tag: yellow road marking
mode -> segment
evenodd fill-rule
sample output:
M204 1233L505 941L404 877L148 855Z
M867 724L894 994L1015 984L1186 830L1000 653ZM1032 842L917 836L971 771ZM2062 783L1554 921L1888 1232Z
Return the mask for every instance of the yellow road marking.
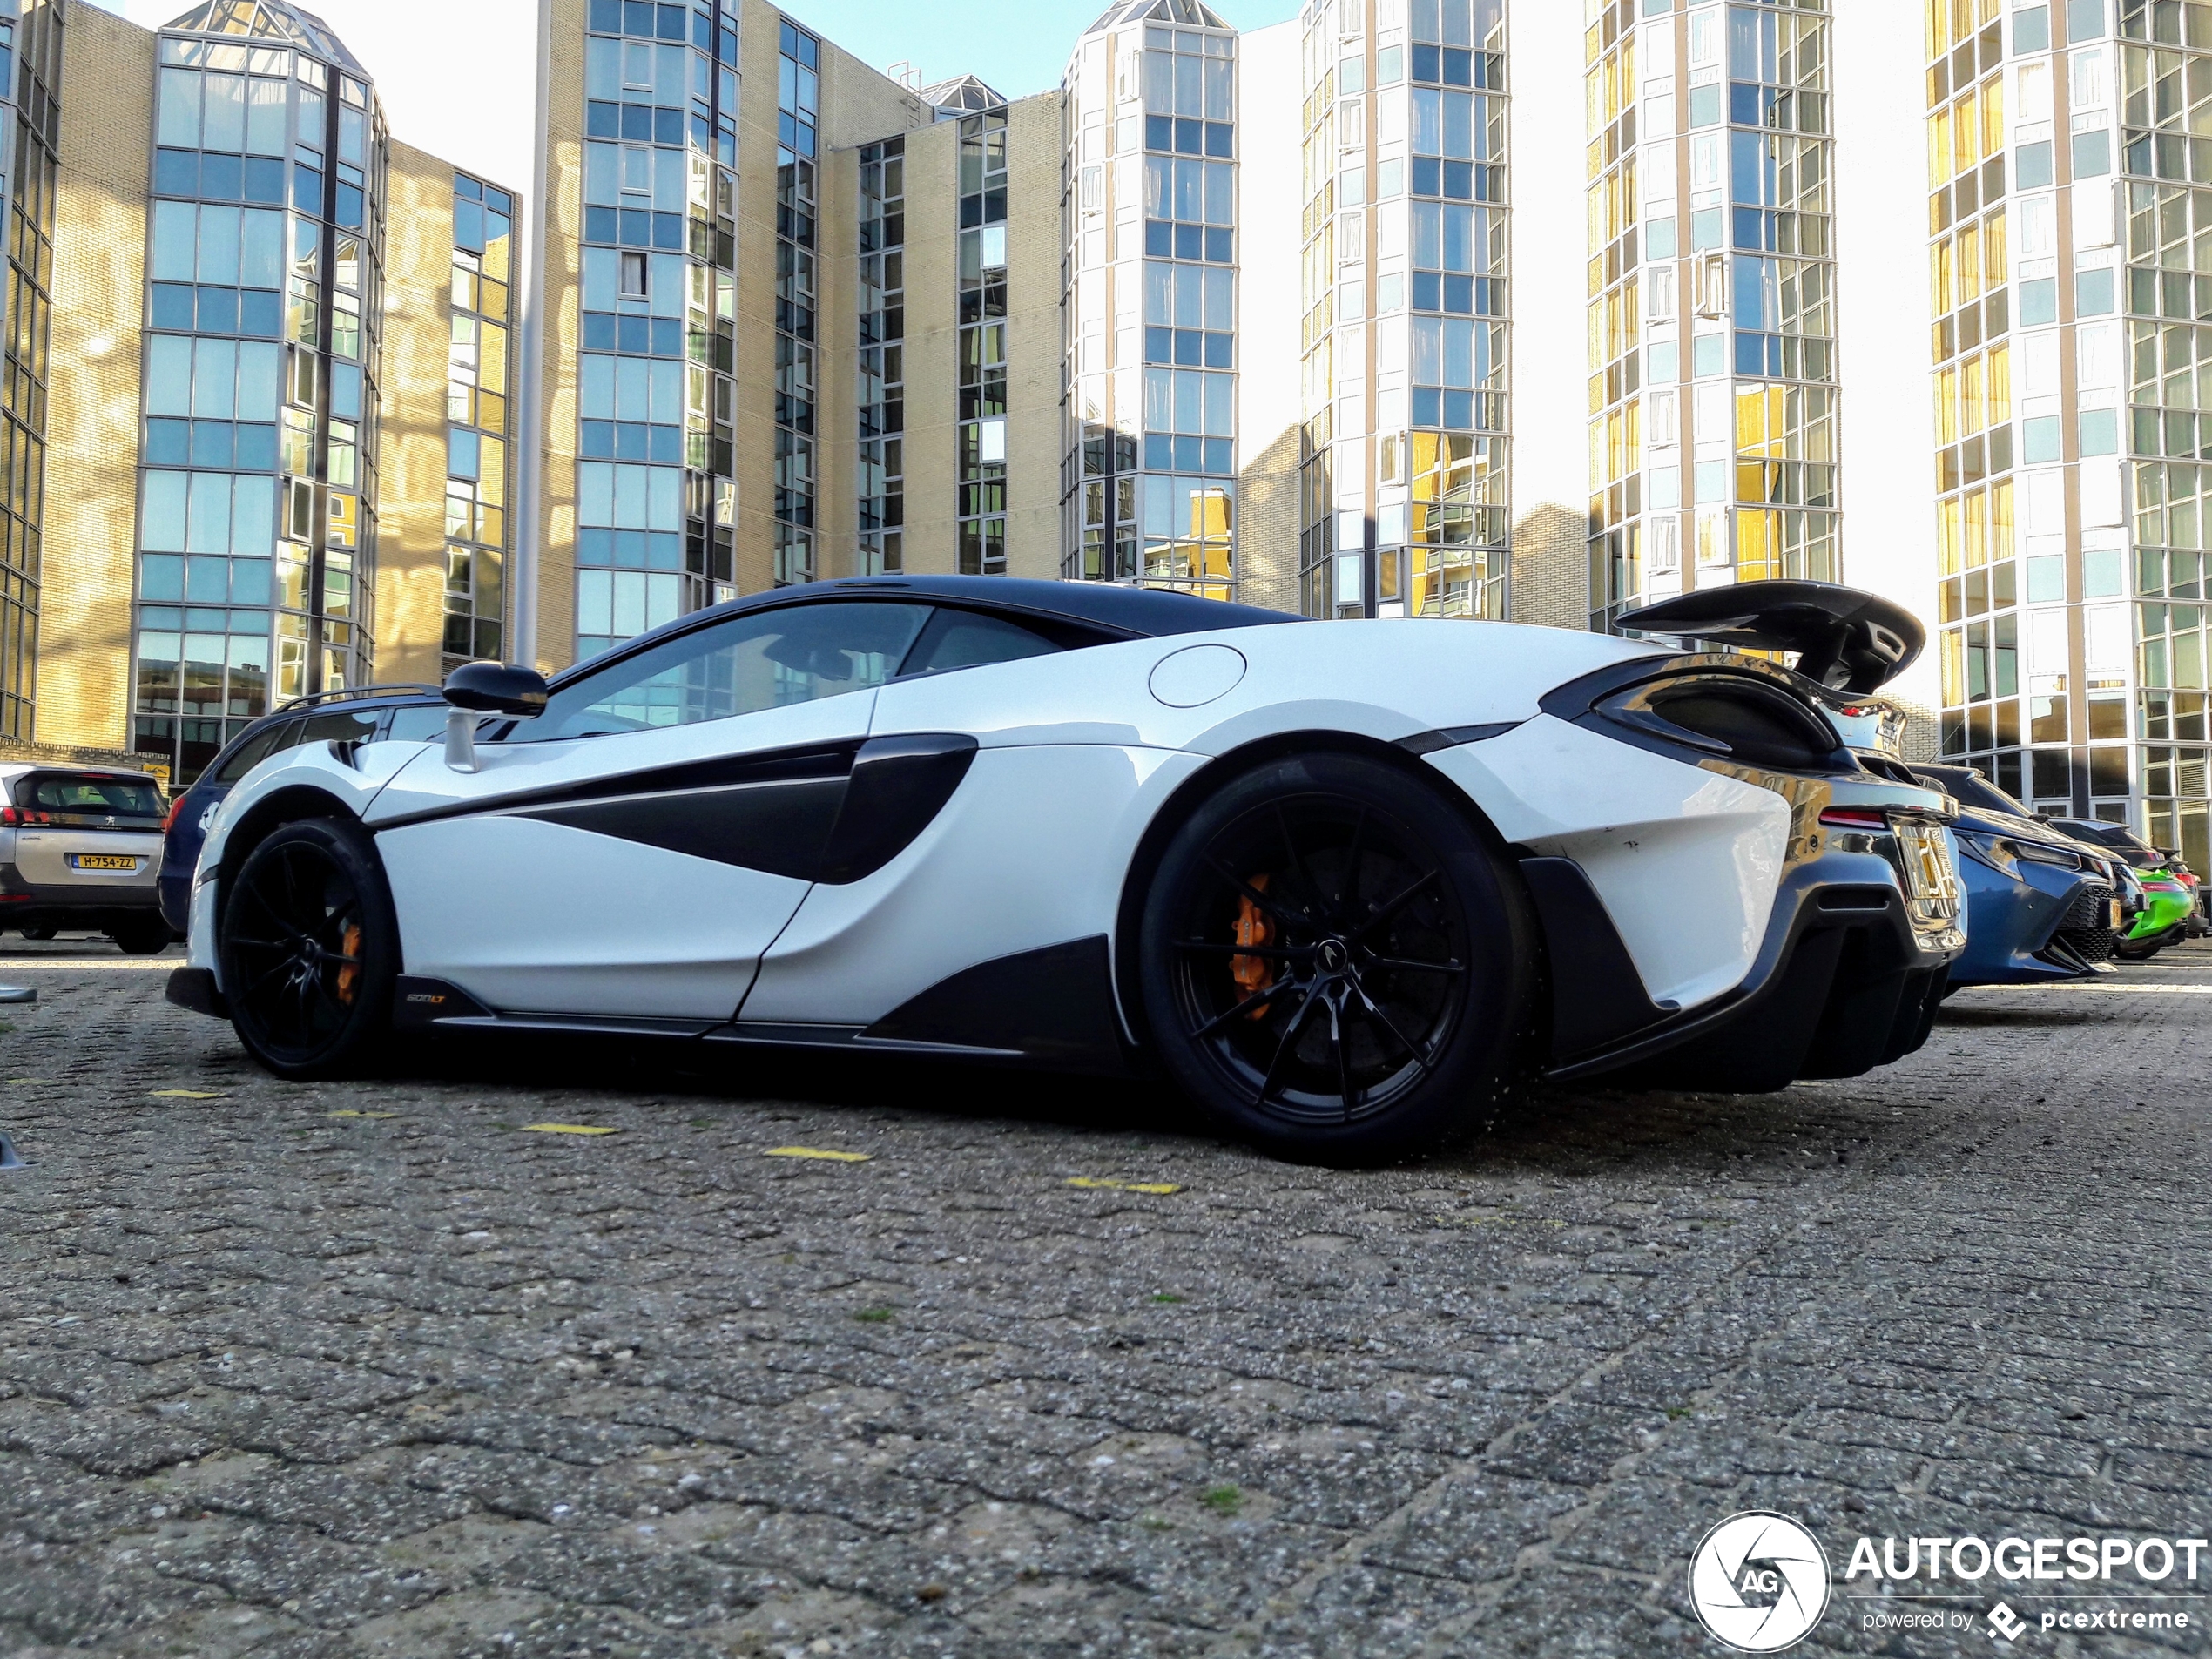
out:
M870 1161L873 1155L840 1150L819 1149L799 1146L786 1146L766 1150L762 1156L826 1161L853 1163Z
M151 1097L200 1100L208 1100L224 1097L224 1091L208 1091L178 1089L151 1090Z
M1078 1188L1117 1190L1160 1196L1172 1195L1185 1190L1181 1184L1159 1183L1127 1183L1109 1179L1084 1177L1068 1178L1067 1184Z
M525 1131L553 1134L592 1136L611 1135L620 1132L617 1128L544 1123L522 1126Z

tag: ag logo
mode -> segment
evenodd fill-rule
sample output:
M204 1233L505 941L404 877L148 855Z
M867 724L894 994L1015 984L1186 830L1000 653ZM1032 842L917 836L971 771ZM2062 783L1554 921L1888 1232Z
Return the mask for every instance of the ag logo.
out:
M1812 1629L1825 1611L1830 1592L1829 1564L1817 1539L1797 1521L1771 1512L1746 1512L1727 1518L1705 1534L1692 1557L1689 1588L1691 1602L1708 1631L1726 1646L1746 1652L1774 1653L1795 1644Z

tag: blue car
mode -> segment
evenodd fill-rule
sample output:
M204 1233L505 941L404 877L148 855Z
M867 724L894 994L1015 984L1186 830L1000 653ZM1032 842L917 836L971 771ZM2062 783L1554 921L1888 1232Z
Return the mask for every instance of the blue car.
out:
M1950 970L1950 986L2020 984L2082 978L2095 973L2112 956L2122 922L2122 877L2107 853L2036 820L2027 808L1964 765L1914 765L1910 770L1922 783L1953 795L1961 811L1953 830L1960 853L1959 869L1968 898L1967 946Z
M395 685L337 691L292 701L248 727L231 742L191 786L174 798L164 826L163 863L158 884L159 909L167 924L180 936L187 932L192 880L209 820L224 798L256 765L271 755L309 742L428 741L442 736L448 711L439 688L417 685Z

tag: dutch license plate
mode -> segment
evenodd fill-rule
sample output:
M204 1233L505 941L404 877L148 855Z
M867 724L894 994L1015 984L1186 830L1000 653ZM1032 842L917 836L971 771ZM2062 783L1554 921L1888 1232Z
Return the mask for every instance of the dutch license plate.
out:
M68 861L71 868L81 871L110 871L135 872L140 860L132 855L73 853L68 855Z
M2124 919L2121 901L2116 898L2108 901L2108 910L2109 915L2108 927L2114 932L2120 931L2123 926Z

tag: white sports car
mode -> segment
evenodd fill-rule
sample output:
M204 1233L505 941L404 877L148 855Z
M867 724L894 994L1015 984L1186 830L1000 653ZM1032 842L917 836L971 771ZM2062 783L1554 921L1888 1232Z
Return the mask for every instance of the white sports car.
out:
M475 664L452 675L446 741L307 745L272 756L223 802L193 880L189 962L172 977L171 1000L229 1020L260 1062L287 1076L334 1076L369 1062L389 1032L498 1028L651 1035L705 1046L792 1045L1164 1076L1230 1130L1288 1156L1359 1161L1415 1151L1479 1119L1498 1089L1528 1071L1754 1090L1865 1071L1921 1044L1960 938L1944 796L1868 773L1840 743L1823 704L1895 666L1858 594L1776 583L1772 613L1816 678L1761 659L1525 625L1316 622L1167 593L1083 584L948 577L846 579L752 597L682 618L546 682L529 669Z

